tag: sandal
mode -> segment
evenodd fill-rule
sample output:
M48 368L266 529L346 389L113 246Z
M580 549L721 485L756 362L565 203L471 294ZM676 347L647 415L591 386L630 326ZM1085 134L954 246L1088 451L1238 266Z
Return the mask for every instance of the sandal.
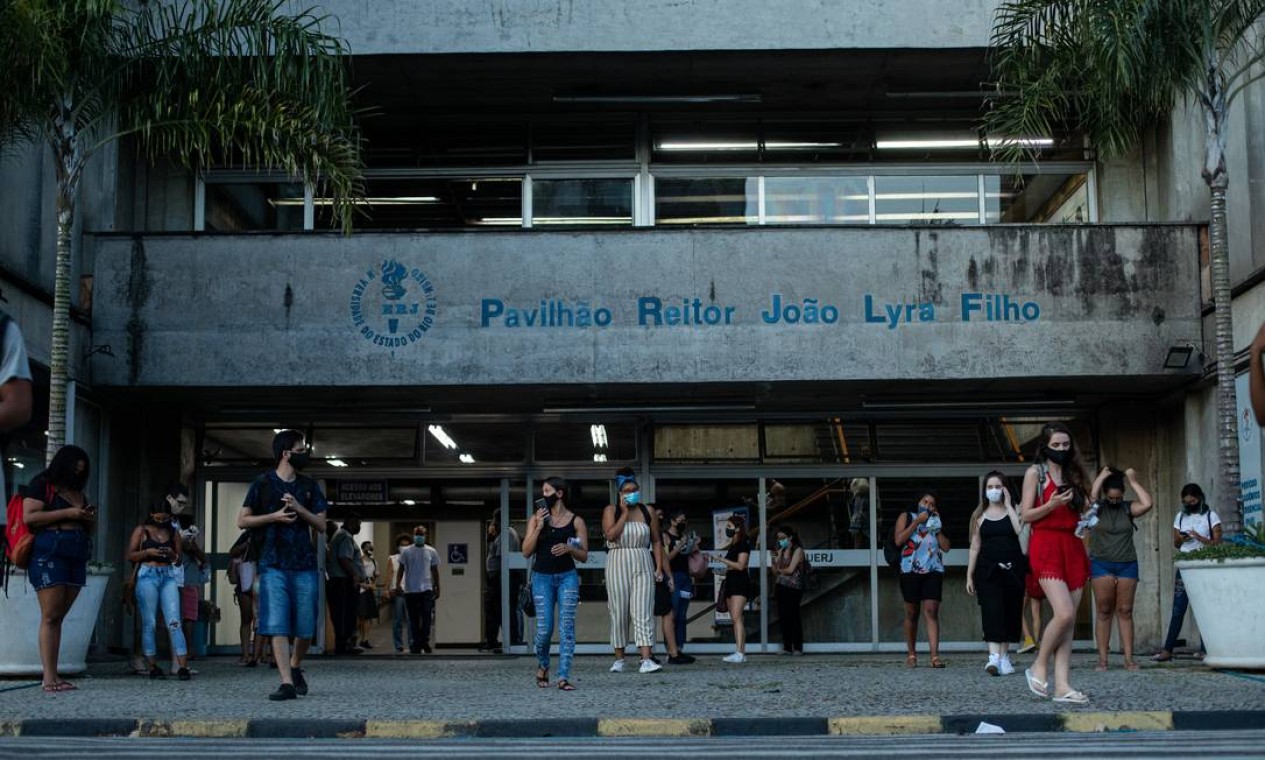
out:
M1035 695L1039 697L1045 698L1049 696L1048 689L1048 683L1037 680L1030 669L1025 669L1024 674L1029 690Z
M1099 661L1096 666L1095 670L1098 672L1106 672L1108 669L1108 663L1104 661Z
M575 687L566 679L560 679L557 683L557 689L564 691L574 691Z
M911 653L906 656L905 662L905 666L908 668L917 668L917 654Z
M935 669L943 669L947 667L945 662L938 656L933 656L931 659L931 667Z
M535 677L536 685L540 688L547 688L549 685L548 673L547 669L539 668Z
M1140 668L1138 664L1132 660L1130 660L1125 662L1123 666L1125 670L1130 671L1138 671Z
M1086 695L1076 690L1072 690L1063 695L1053 697L1053 702L1077 704L1086 704L1090 701Z
M42 690L47 693L62 692L77 690L77 687L72 683L65 681L59 681L52 684L42 684Z

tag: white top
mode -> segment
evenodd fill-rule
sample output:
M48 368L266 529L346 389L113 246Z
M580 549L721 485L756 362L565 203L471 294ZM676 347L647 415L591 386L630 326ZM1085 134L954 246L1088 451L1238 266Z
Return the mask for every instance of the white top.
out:
M414 545L406 548L397 555L399 565L405 569L402 578L404 593L418 593L433 590L433 577L430 569L439 567L440 563L437 551L432 546L418 546Z
M1213 528L1221 524L1221 520L1213 510L1209 509L1205 514L1188 514L1183 511L1178 513L1173 525L1175 530L1199 535L1209 539L1212 538ZM1180 552L1185 553L1194 551L1205 545L1193 538L1189 538L1179 548Z
M389 555L389 571L390 575L386 585L389 588L395 591L403 591L403 581L396 585L395 580L398 576L399 564L399 553Z

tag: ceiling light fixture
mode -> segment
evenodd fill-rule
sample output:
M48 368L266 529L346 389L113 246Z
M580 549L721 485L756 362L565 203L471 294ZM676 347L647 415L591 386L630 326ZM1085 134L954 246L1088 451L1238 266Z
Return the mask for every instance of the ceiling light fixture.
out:
M453 450L458 448L456 443L444 429L441 425L433 424L428 426L428 430L432 436L436 438L445 448Z
M762 95L758 93L727 93L725 94L682 94L670 95L594 94L590 95L576 94L554 94L552 100L556 103L585 104L698 104L721 103L762 103Z
M459 461L465 464L472 464L476 461L474 457L470 454L466 453L459 454Z
M432 204L441 202L440 198L433 196L395 196L391 197L369 197L353 202L357 205L376 205L380 206ZM303 206L305 202L305 198L295 197L269 199L268 203L274 207ZM313 206L333 206L335 201L331 198L313 198Z
M889 139L876 141L876 148L880 150L899 150L974 149L985 145L990 148L1009 147L1044 148L1053 146L1054 142L1053 138L1017 138L955 139Z
M756 141L716 141L665 141L658 144L657 149L664 151L698 151L755 150L760 147L760 143ZM768 141L763 144L766 150L776 150L843 147L841 142L810 142Z
M338 468L344 468L349 466L346 462L340 459L336 458L331 458L326 460L326 463L330 466Z

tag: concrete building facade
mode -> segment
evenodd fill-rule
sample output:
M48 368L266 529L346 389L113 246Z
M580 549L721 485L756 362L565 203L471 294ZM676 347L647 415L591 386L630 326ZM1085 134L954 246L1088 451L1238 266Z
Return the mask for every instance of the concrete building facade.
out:
M560 473L581 485L578 510L593 523L611 497L613 469L632 465L657 504L683 508L710 543L717 515L744 508L758 526L794 523L818 567L805 603L810 651L901 650L899 593L880 544L920 487L940 491L952 544L943 615L949 648L982 649L977 607L963 589L968 521L984 472L999 468L1019 483L1046 419L1070 423L1092 466L1135 467L1159 503L1136 534L1143 574L1134 615L1142 648L1160 643L1172 594L1170 524L1183 482L1201 482L1216 506L1215 392L1200 357L1212 354L1199 122L1183 111L1150 134L1133 157L1105 162L1073 136L1051 135L1037 162L1018 169L991 163L975 137L994 3L610 2L375 3L330 0L323 4L350 45L361 99L378 114L365 121L368 201L352 235L331 231L325 199L287 177L225 168L197 176L139 161L126 143L96 157L87 176L76 233L75 434L97 460L104 515L98 558L118 562L125 533L169 480L193 483L214 564L212 647L236 643L236 614L223 572L244 487L267 463L273 430L294 426L308 432L336 517L357 510L370 525L381 563L399 530L428 523L446 562L436 641L466 647L481 638L483 525L495 515L520 530L540 478ZM53 257L51 165L38 148L5 161L0 291L26 332L33 362L47 366ZM1231 145L1231 240L1237 349L1244 350L1265 314L1257 239L1262 91L1256 84L1237 105ZM580 638L586 648L606 649L602 551L583 574ZM709 613L704 583L691 618L691 647L723 650L729 628ZM768 577L749 619L761 648L779 648ZM129 646L129 622L107 604L97 634L102 647ZM8 456L28 477L40 464L39 421ZM1244 481L1261 474L1260 449L1245 444ZM1193 347L1189 365L1166 369L1170 348ZM504 572L498 593L511 600L515 575ZM1076 637L1093 638L1088 603Z

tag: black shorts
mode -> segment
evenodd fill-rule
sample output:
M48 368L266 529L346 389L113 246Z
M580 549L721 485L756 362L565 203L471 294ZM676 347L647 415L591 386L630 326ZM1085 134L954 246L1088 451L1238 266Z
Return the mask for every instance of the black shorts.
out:
M659 617L664 616L673 611L673 592L669 590L667 581L655 583L654 607L653 612L654 616Z
M944 576L944 572L931 572L922 574L912 573L901 573L900 578L900 586L903 598L906 603L918 603L922 601L941 601Z

